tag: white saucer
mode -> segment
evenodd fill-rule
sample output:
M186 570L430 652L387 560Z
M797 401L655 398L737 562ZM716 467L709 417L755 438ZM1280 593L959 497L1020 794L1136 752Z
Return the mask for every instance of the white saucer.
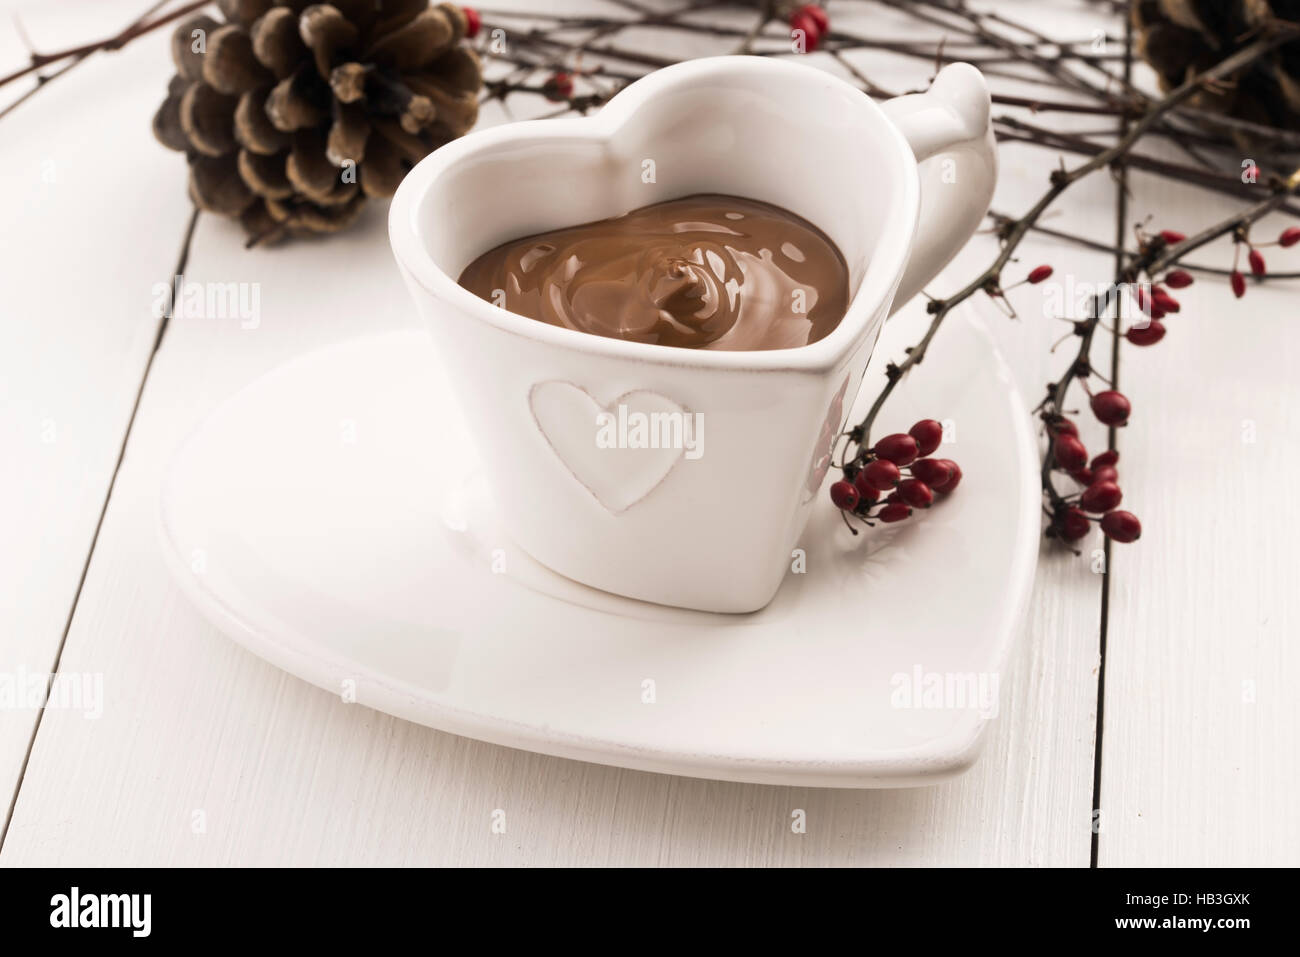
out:
M750 616L722 616L649 605L589 589L548 571L513 546L476 477L476 458L432 345L421 332L397 332L333 346L287 363L228 400L182 445L162 486L162 551L182 588L209 619L252 652L318 686L414 722L503 745L617 766L726 780L811 786L875 787L934 783L971 765L980 748L991 701L935 692L937 680L993 689L1022 619L1033 577L1039 534L1037 457L1026 410L988 336L969 312L951 315L938 348L891 400L884 426L905 428L918 417L955 417L958 442L940 450L964 467L962 489L919 519L851 536L827 499L803 535L807 572L789 575L772 605ZM882 378L875 359L854 422ZM887 329L876 356L899 352Z

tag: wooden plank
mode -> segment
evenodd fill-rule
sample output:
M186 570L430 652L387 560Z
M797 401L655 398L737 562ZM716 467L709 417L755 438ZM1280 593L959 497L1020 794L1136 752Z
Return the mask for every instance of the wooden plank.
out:
M1300 406L1300 341L1296 334L1297 281L1279 281L1251 287L1243 300L1235 301L1224 278L1203 277L1177 295L1184 309L1166 321L1169 332L1159 346L1122 351L1120 387L1134 404L1134 416L1119 438L1125 504L1144 521L1141 541L1114 549L1103 738L1100 863L1105 866L1297 865L1300 861L1300 822L1292 789L1300 782L1300 704L1292 684L1300 671L1299 508L1291 489L1300 454L1294 411ZM1133 176L1133 220L1152 215L1152 226L1193 232L1233 213L1241 204L1142 175ZM1193 255L1194 261L1230 267L1232 246L1226 239ZM1300 249L1264 249L1273 270L1300 270ZM1259 241L1271 240L1295 219L1274 215L1254 227Z
M0 331L0 438L8 452L0 463L0 521L5 543L0 555L0 671L8 682L22 686L53 669L155 337L159 319L151 314L151 287L169 276L188 213L175 197L184 187L184 172L149 134L149 119L170 71L165 37L149 37L114 57L93 57L0 120L0 162L9 178L0 251L0 285L5 299ZM47 49L78 43L115 31L141 12L140 3L103 3L73 23L53 4L15 6L32 40ZM21 702L0 721L0 827L7 814L40 711ZM6 70L22 63L27 55L6 17L1 28L0 61ZM24 81L5 88L1 106L28 84Z
M0 859L5 864L395 863L546 864L1085 864L1088 860L1100 583L1086 562L1057 552L1043 559L1027 630L1004 686L1001 714L981 762L965 778L936 788L896 792L844 792L735 785L660 776L546 758L456 738L343 704L244 653L203 622L173 587L157 555L154 526L158 482L171 451L209 408L260 372L317 344L414 321L385 243L382 208L375 207L355 231L328 241L245 254L231 226L204 218L196 237L189 277L196 281L259 283L263 315L255 330L215 321L173 322L152 370L62 658L66 671L104 673L104 716L93 723L67 712L46 713ZM1033 396L1063 360L1046 351L1063 326L1045 318L1037 289L1019 292L1020 323L988 314L1025 396ZM1014 147L1006 151L998 207L1019 213L1038 195L1055 157ZM1101 239L1113 236L1114 187L1100 178L1079 188L1069 227ZM1037 237L1025 246L1021 266L1069 260L1082 275L1109 276L1109 259ZM942 294L989 262L995 247L991 236L977 238L933 288ZM915 61L881 59L875 78L904 87L925 81ZM897 319L920 331L924 310L915 302ZM793 810L807 812L807 834L791 833ZM491 814L506 811L506 834L491 833ZM858 27L881 30L875 16Z

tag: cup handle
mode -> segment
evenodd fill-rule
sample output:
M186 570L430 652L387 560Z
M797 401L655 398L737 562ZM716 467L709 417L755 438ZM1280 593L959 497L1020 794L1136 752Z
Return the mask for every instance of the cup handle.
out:
M897 97L882 104L885 113L905 136L918 162L921 184L920 214L910 258L891 308L891 314L914 296L958 253L978 228L989 208L996 180L997 167L996 144L991 124L989 91L982 75L972 64L957 63L940 70L928 92Z

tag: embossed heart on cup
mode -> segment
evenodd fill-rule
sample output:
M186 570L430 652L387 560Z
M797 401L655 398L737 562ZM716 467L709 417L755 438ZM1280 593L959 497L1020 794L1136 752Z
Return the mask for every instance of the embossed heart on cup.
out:
M682 423L682 428L668 430L669 436L684 436L687 443L698 443L702 437L695 430L695 419L679 403L651 390L631 390L603 405L585 389L567 381L549 381L535 384L530 391L530 406L539 430L571 475L608 511L618 515L644 499L660 485L686 453L686 443L661 442L660 424Z

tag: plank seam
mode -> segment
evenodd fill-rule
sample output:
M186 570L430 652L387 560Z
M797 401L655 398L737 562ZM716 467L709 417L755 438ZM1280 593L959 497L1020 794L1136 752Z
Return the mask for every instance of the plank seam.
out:
M59 670L62 656L78 606L98 540L124 458L143 394L153 363L171 319L171 306L159 321L151 351L145 365L109 481L56 652L50 675L47 682L47 697ZM45 711L43 706L37 714L0 832L0 854L3 850ZM191 245L199 213L198 209L194 208L188 221L173 275L182 275L187 264Z
M1089 867L1098 869L1103 812L1100 805L1103 767L1103 749L1106 661L1108 638L1111 572L1112 544L1108 538L1104 540L1104 569L1102 585L1099 630L1099 656L1094 744L1094 760L1091 807L1093 815ZM1117 188L1115 246L1115 267L1117 275L1124 265L1126 244L1126 227L1128 216L1128 184L1126 167L1121 163L1116 171ZM1120 387L1119 366L1121 342L1117 304L1116 319L1111 332L1111 352L1110 377L1113 389ZM1123 73L1125 86L1132 85L1133 31L1131 18L1125 17L1125 51ZM1108 431L1108 449L1115 449L1117 430L1111 426ZM1119 135L1124 136L1129 126L1128 118L1121 116Z

